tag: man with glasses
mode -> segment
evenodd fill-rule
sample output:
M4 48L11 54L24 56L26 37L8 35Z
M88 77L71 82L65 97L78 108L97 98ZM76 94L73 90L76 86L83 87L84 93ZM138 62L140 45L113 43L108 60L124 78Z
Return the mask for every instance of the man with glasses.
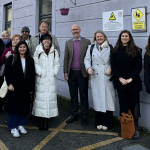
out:
M82 125L86 126L88 123L88 119L87 121L88 115L88 74L85 68L84 63L84 58L89 45L91 44L90 40L86 39L85 38L80 36L81 29L80 29L79 25L75 24L74 24L71 29L71 30L73 37L73 38L67 41L65 47L64 66L64 77L65 79L68 83L70 92L71 100L70 104L71 110L71 118L70 118L65 122L68 123L73 123L73 122L78 120L78 90L79 88L80 95L80 99L82 115Z

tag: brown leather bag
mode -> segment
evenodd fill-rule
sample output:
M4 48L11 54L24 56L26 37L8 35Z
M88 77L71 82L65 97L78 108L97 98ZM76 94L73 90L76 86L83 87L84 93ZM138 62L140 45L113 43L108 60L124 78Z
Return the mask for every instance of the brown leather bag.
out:
M133 114L132 116L131 110L128 110L128 114L124 113L122 113L122 116L117 119L120 120L121 126L121 136L126 139L131 139L133 136L135 132L135 128Z

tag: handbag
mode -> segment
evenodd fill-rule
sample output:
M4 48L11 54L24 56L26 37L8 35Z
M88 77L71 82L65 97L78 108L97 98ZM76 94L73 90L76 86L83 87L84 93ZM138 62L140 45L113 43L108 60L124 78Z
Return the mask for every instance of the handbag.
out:
M7 85L5 77L4 76L4 81L0 89L0 97L3 98L5 97L8 91L8 85ZM14 59L14 55L13 58L12 64L13 66Z
M131 110L128 110L128 111L127 115L126 113L122 113L122 116L117 119L120 120L121 126L121 134L122 138L129 139L131 139L133 136L135 132L135 128L133 114L132 116Z
M3 98L5 97L8 91L8 88L5 77L4 76L4 81L0 89L0 97Z
M5 64L2 64L0 67L0 76L3 76L4 74ZM10 48L9 46L9 50L10 52Z

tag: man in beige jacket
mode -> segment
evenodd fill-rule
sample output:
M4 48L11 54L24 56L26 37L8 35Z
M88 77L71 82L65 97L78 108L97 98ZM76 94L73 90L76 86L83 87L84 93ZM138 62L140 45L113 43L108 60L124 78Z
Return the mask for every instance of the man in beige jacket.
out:
M40 28L40 32L34 36L33 35L30 39L30 41L31 49L30 47L31 53L32 57L33 56L37 46L41 43L40 39L42 35L47 34L47 32L50 36L51 34L52 39L52 43L54 46L54 50L55 48L58 52L60 57L60 48L56 37L49 31L48 32L49 27L49 23L46 21L41 21L40 23L39 30Z
M85 125L85 127L88 123L87 119L88 117L88 74L85 68L84 63L84 58L89 45L91 44L90 40L80 36L80 32L81 30L79 26L75 24L74 24L71 29L72 35L73 33L73 38L67 41L65 47L64 66L64 77L65 79L68 83L70 92L71 100L70 104L71 110L71 118L66 121L68 123L73 123L73 122L78 120L78 88L80 93L80 98L82 114L82 125Z

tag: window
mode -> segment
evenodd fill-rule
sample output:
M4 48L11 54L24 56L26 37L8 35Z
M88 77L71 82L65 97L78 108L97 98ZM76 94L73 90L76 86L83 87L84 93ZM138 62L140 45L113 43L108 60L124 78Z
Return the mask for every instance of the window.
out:
M39 7L40 5L40 9L39 13L40 11L39 21L44 20L48 21L49 23L49 29L51 32L51 28L52 14L52 0L40 0Z
M11 26L12 12L12 4L8 4L10 5L6 5L6 17L5 26L5 30L9 31L11 34Z

